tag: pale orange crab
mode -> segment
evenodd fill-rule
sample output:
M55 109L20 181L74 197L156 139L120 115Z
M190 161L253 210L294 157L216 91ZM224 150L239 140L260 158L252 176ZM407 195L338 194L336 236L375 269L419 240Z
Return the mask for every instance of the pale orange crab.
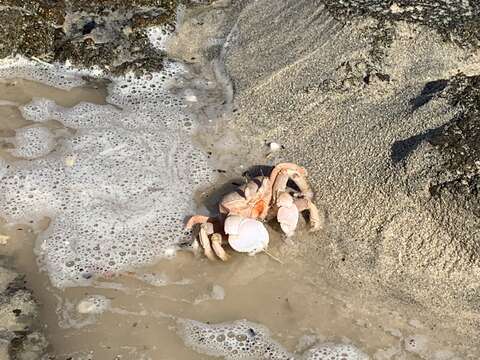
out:
M321 224L319 212L312 200L313 194L306 180L307 173L305 169L293 163L281 163L274 167L270 175L253 178L235 191L224 196L218 205L220 214L218 218L199 215L191 216L186 225L186 229L192 229L194 225L200 224L198 236L201 245L207 258L213 260L217 257L224 261L228 260L228 256L222 245L227 241L234 250L248 252L252 254L265 249L268 243L268 232L260 221L276 217L283 232L289 237L293 235L298 223L300 211L308 210L312 232L318 230ZM289 180L293 181L299 190L294 190L286 186Z

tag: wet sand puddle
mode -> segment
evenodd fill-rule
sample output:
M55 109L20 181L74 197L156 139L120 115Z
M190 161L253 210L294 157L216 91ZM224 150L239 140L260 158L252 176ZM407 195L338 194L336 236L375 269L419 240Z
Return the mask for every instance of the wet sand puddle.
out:
M41 221L34 224L3 225L0 229L3 234L11 236L3 251L15 254L17 268L26 274L26 286L31 289L41 305L41 321L51 344L51 352L55 359L194 359L209 358L186 347L177 332L177 319L193 319L210 323L226 322L245 319L265 325L272 331L273 337L291 351L301 349L316 341L351 342L376 359L455 359L453 354L454 344L432 336L432 332L419 322L408 319L401 314L381 308L381 304L365 304L353 294L326 284L312 284L308 274L315 270L304 264L291 262L289 252L296 247L285 243L272 231L272 252L281 259L280 263L264 254L253 257L235 255L229 263L212 263L189 252L179 252L175 258L161 261L151 267L140 269L128 275L96 280L91 286L59 289L52 286L46 273L39 271L33 249L36 234L48 225L48 221ZM104 103L102 89L76 89L71 92L59 91L46 86L23 80L15 80L2 84L2 100L20 103L28 102L32 95L51 98L65 106L72 106L81 100ZM3 133L27 124L13 105L0 106ZM107 307L95 310L78 308L79 303L96 295L107 302ZM301 232L296 237L307 242L308 235Z

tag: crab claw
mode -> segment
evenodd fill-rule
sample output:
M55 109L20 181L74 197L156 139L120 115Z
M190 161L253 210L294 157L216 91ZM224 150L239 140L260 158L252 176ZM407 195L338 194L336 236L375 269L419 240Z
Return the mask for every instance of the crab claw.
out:
M254 219L246 218L236 215L231 215L226 218L225 223L224 230L228 237L229 244L235 251L242 252L246 252L252 255L264 250L268 245L269 239L269 235L263 223Z
M299 211L297 207L294 203L294 201L291 195L285 192L280 194L277 200L278 211L277 214L277 219L283 232L289 237L293 235L298 223L299 217Z
M311 227L310 231L314 232L319 230L322 226L323 222L318 209L314 203L310 199L304 198L299 198L294 201L295 205L300 213L302 210L308 210L309 212L310 221Z
M313 193L306 179L307 175L307 172L304 168L292 163L281 163L277 164L270 175L270 180L273 185L276 181L278 176L282 177L286 175L296 184L303 196L309 199L313 199ZM285 179L280 182L285 182L285 185L288 179ZM278 185L276 189L279 189ZM284 188L286 186L281 186Z

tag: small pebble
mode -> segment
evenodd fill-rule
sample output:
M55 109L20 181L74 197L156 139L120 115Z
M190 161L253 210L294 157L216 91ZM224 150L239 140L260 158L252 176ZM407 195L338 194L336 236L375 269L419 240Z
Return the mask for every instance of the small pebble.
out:
M412 336L407 336L404 340L404 346L406 351L414 353L421 353L425 351L426 350L428 341L426 337L422 335L410 335Z
M7 244L9 239L10 239L10 236L5 235L1 234L0 235L0 245L5 245Z
M186 101L191 102L196 102L198 101L196 96L194 95L187 95L185 98Z
M92 295L80 301L77 305L77 311L82 314L98 314L102 313L110 307L110 300L104 296L100 295Z
M282 149L282 146L279 144L275 142L270 142L268 145L271 152L276 152Z

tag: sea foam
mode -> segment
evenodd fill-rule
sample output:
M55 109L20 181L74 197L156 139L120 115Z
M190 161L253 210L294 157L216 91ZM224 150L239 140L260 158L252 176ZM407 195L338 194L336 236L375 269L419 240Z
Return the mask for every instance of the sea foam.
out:
M135 266L144 265L175 252L177 245L189 236L183 229L183 219L194 211L193 194L196 188L211 182L213 173L208 164L206 155L192 144L191 134L195 126L195 119L189 112L182 98L169 91L169 87L176 83L187 71L180 63L165 61L161 71L140 76L131 74L115 77L94 69L75 69L67 64L51 64L15 57L0 61L0 78L25 78L63 89L69 89L86 84L85 76L109 80L107 106L82 102L70 108L63 107L48 99L38 98L20 108L24 117L34 122L32 127L18 129L11 154L17 158L16 162L0 160L0 216L11 222L32 221L46 216L52 219L48 230L40 235L37 249L41 266L47 270L53 284L59 287L87 284L96 275L117 273ZM51 134L46 121L54 119L68 128L71 135L56 137ZM163 28L152 35L158 47L165 42L160 35L165 33Z
M238 360L242 359L259 360L366 360L370 358L356 347L350 344L323 343L315 345L302 354L295 354L288 351L280 344L272 339L269 329L262 325L245 320L239 320L216 324L210 324L188 319L180 319L177 324L179 335L187 346L200 353L223 358L227 360Z

